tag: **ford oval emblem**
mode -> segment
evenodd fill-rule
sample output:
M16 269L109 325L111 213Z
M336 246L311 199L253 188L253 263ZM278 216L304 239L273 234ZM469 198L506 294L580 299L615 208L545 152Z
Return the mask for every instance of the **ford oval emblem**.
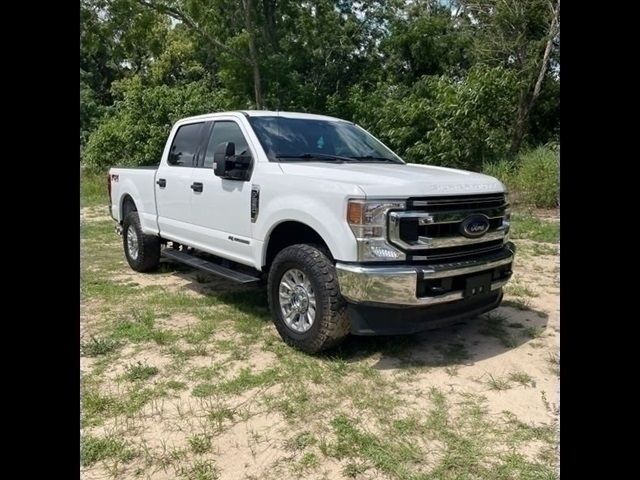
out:
M489 219L484 215L479 214L470 216L461 222L460 226L460 230L462 234L466 237L471 238L477 238L482 236L489 230L490 226Z

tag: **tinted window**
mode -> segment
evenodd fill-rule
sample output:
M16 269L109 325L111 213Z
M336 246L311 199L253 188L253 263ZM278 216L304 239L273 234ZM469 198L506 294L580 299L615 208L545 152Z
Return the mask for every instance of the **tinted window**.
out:
M268 156L272 160L280 156L294 156L300 154L317 154L335 155L352 158L356 160L377 159L385 159L395 162L401 162L401 159L366 131L350 123L342 121L302 119L297 118L260 116L249 118L257 136Z
M244 136L240 128L235 122L229 121L216 121L214 125L207 147L204 165L205 168L212 168L214 159L214 153L217 146L222 143L227 142L233 142L235 146L236 155L249 154L248 146Z
M174 138L168 157L168 164L176 166L194 166L194 156L196 153L200 137L200 133L203 123L183 125L179 128Z

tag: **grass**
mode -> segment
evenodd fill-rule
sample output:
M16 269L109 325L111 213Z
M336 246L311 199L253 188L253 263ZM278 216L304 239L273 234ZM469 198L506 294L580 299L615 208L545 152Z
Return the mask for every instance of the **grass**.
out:
M100 461L110 460L114 460L125 463L130 461L136 456L136 452L129 448L124 441L111 437L102 438L91 436L83 436L81 439L80 451L81 457L80 462L83 467L88 467Z
M397 480L480 478L555 478L554 436L489 413L481 396L469 396L460 386L469 378L466 369L479 358L469 352L471 343L456 330L435 339L431 335L350 339L338 349L316 356L302 354L285 345L273 329L263 288L217 289L216 278L207 278L209 294L196 294L170 281L183 276L196 283L206 280L193 272L168 265L146 276L151 281L142 283L123 260L121 239L113 233L113 222L98 218L86 220L82 227L82 305L88 339L80 345L83 357L96 357L83 366L81 406L82 412L82 466L91 471L104 468L106 478L122 478L125 465L129 475L144 477L147 472L162 472L170 478L201 479L218 478L222 473L210 456L230 453L223 432L247 430L250 453L237 459L244 462L268 449L279 448L288 461L254 472L254 478L322 478L323 466L331 459L340 460L343 475L348 478L386 478ZM496 338L503 347L511 347L531 330L495 312L478 319L482 334ZM526 374L517 368L505 376L489 370L499 388L502 382L513 388L535 388ZM534 458L516 454L539 440L547 450ZM425 389L423 381L432 374L445 374L442 389ZM161 321L177 314L190 316L191 321L183 326ZM82 205L101 203L98 183L94 192ZM163 358L161 369L149 363L148 351ZM148 442L146 436L157 429L160 441ZM547 351L541 348L529 351L546 359ZM500 349L496 342L480 342L490 344L489 351ZM270 429L257 428L254 424L269 423Z
M189 437L189 443L191 450L194 454L203 454L211 450L212 445L210 435L200 434Z
M511 231L510 236L514 239L525 239L539 242L555 244L559 242L559 223L540 219L530 214L524 213L513 213L511 217Z
M305 449L316 444L318 439L309 431L305 431L301 432L294 437L290 439L285 442L285 448L296 451Z
M536 384L535 380L528 374L525 372L513 372L508 375L508 380L512 382L517 383L525 387L529 387L534 388Z
M511 388L511 385L508 379L503 378L499 377L494 377L491 373L488 376L487 384L490 390L499 391L507 390Z
M81 354L88 357L95 357L109 354L118 349L121 344L112 338L97 338L92 336L89 341L83 342L80 346Z
M138 381L144 381L149 379L159 373L159 369L157 367L144 364L138 361L137 363L128 367L126 373L124 374L124 378L129 381L133 382Z
M81 201L82 206L108 205L109 201L107 187L107 172L101 173L93 173L82 171L80 179Z
M507 294L518 297L536 297L539 295L529 288L525 286L518 283L512 281L511 283L507 284L504 290Z
M491 337L497 338L503 346L510 348L514 347L516 343L514 339L506 328L505 324L507 319L503 316L495 312L492 312L485 315L479 331L480 334Z

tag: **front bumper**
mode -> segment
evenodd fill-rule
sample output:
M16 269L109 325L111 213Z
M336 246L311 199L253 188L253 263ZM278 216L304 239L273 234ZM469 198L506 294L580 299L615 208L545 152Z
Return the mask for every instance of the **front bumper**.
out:
M509 241L499 252L468 260L452 263L432 265L400 266L368 266L361 264L336 263L336 267L341 293L348 301L358 304L403 307L426 306L457 301L465 298L464 283L466 278L491 272L490 292L498 290L508 282L512 272L511 268L515 254L515 245Z

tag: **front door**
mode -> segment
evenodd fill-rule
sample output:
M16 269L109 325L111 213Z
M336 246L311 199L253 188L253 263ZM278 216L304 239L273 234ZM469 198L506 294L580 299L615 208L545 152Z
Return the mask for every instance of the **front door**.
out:
M191 188L192 182L191 177L196 169L197 151L206 127L204 122L181 125L175 135L168 155L167 162L162 162L157 172L155 190L159 229L162 237L182 243L189 243L191 238L190 227L191 217L190 204L193 192Z
M246 139L247 135L242 131L243 127L234 120L215 120L211 129L204 154L200 156L199 168L193 169L192 182L202 184L201 192L193 192L191 200L191 209L192 235L195 247L244 264L252 265L250 205L251 185L250 181L223 179L214 175L213 163L215 147L224 142L234 142L236 154L251 154L255 162L255 157Z

